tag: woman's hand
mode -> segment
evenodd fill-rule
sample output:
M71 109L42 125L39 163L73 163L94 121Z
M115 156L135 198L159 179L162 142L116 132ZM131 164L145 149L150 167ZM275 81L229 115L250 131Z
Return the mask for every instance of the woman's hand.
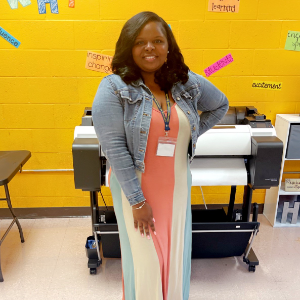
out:
M143 204L139 203L135 205L131 207L133 208L132 209L134 221L134 226L137 231L139 227L139 229L142 236L143 237L144 235L144 231L145 231L147 238L150 239L150 227L155 235L156 235L154 223L155 221L153 217L152 210L151 206L146 202L145 203L141 209L135 209L135 207L139 207Z

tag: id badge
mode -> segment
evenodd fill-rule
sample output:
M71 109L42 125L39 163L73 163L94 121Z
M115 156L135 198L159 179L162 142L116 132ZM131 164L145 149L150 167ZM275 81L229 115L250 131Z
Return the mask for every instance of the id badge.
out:
M159 137L158 142L157 152L156 155L159 156L173 157L175 152L175 148L177 140L176 138L166 137Z

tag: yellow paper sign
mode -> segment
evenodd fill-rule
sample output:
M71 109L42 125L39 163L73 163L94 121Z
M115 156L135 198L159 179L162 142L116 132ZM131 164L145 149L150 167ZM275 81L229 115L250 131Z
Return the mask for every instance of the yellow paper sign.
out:
M86 61L86 69L105 73L110 74L112 74L112 69L111 65L112 59L114 57L110 56L101 54L93 52L88 51Z
M282 82L263 81L261 81L253 80L252 88L259 89L277 90L281 90L282 88Z
M238 13L239 9L240 0L209 0L208 9L208 11L215 12L225 12Z

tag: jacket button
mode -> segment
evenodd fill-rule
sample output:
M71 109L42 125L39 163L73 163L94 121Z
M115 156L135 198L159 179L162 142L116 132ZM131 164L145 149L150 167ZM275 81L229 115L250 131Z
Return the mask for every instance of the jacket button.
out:
M190 114L190 111L187 111L188 114Z
M175 98L179 101L180 99L180 97Z
M196 129L195 125L193 128L194 132Z

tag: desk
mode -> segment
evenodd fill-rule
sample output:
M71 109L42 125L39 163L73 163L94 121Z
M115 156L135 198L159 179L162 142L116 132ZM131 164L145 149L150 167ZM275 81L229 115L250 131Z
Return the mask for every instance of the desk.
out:
M12 207L8 188L8 184L13 178L17 172L22 170L22 166L28 161L31 156L31 151L22 150L20 151L0 151L0 186L4 186L6 198L0 198L0 201L6 201L13 218L13 220L2 237L0 241L0 247L9 232L15 223L17 224L19 231L22 244L25 240L24 239L22 228L17 217L15 215ZM0 282L4 281L1 269L1 255L0 258Z

